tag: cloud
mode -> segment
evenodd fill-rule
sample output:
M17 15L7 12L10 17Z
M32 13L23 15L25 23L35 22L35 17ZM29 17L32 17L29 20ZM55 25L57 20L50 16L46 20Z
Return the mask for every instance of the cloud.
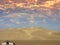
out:
M39 14L38 17L42 18L46 18L46 16L41 14Z
M41 3L37 4L34 0L26 0L27 2L29 3L24 2L25 0L21 0L23 1L19 0L14 0L16 1L12 0L6 0L5 4L0 4L0 10L4 10L5 12L4 13L8 14L6 15L2 16L4 15L0 16L2 18L6 18L11 20L8 20L12 23L19 24L17 25L22 24L27 24L25 23L33 24L37 24L38 21L39 23L40 19L42 19L41 23L44 24L48 23L46 19L46 18L50 19L49 22L50 20L55 22L56 21L57 21L58 16L60 18L58 15L59 14L55 14L58 12L55 13L56 10L53 9L60 9L59 4L60 4L60 0L48 0L44 1L42 0ZM26 19L27 21L24 20L25 22L22 21L21 23L20 19ZM22 13L20 11L19 11L22 7L23 10L24 9ZM8 9L12 9L13 11L5 11ZM15 9L18 8L20 9L18 10ZM18 13L14 11L18 11L20 12L18 12ZM5 20L0 20L0 21L4 21ZM35 19L38 18L39 20ZM35 5L32 4L33 2L34 4ZM31 3L31 1L32 1L32 2ZM8 3L7 4L7 2L8 2ZM25 7L24 8L24 6L25 6ZM29 7L30 7L30 8L29 9ZM15 10L13 10L13 9L14 9ZM35 10L32 10L33 9ZM53 10L54 10L54 11L53 12ZM12 12L12 13L11 14L11 12ZM31 13L32 12L34 13ZM56 16L55 17L55 15L56 15Z
M5 21L2 19L0 19L0 22Z
M46 7L46 8L55 8L54 5L57 5L60 4L60 0L45 0L45 1L42 1L40 0L40 1L39 0L5 0L5 1L4 0L3 1L0 1L0 2L4 2L2 4L0 4L0 9L7 9L7 8L11 8L14 9L14 8L19 7L21 8L21 7L24 8L25 5L25 8L34 7L34 6L37 7L38 6L39 7L40 6L41 7L42 6L42 7ZM60 7L57 8L60 9ZM39 2L41 2L40 4ZM38 2L38 5L37 5ZM33 4L35 4L33 5ZM36 5L36 6L35 5Z
M54 0L56 4L60 2L60 0Z
M47 23L46 19L44 19L40 22L43 24L47 24Z
M41 6L48 7L48 8L52 8L52 6L56 3L53 1L45 1L47 2L43 2Z
M25 16L23 13L10 13L9 11L7 12L3 12L8 14L9 15L3 16L1 17L8 18L17 18L17 17L21 18Z
M30 15L28 19L27 17L27 19L29 23L30 24L34 23L34 15Z
M51 21L56 22L58 20L56 18L52 18Z
M12 26L9 24L0 24L0 28Z
M29 22L30 24L35 23L34 20L29 20Z
M9 20L11 23L20 24L20 22L14 19L12 19Z

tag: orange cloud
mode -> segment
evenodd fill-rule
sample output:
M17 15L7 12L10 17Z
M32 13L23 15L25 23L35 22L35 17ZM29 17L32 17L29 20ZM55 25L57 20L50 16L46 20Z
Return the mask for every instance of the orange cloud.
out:
M14 0L16 1L12 0L6 0L4 1L0 1L1 2L3 2L3 4L0 4L0 9L4 9L11 8L13 9L17 7L22 7L23 9L25 5L25 8L29 8L33 9L30 7L42 7L40 6L50 8L54 8L54 4L55 5L60 3L60 0L47 0L43 2L41 0L42 3L37 4L39 0ZM7 3L7 4L6 5L6 3ZM27 5L27 6L26 7L26 5ZM3 7L2 8L2 6L3 6ZM59 7L59 9L60 9L60 8Z
M47 8L52 8L52 6L56 3L53 1L47 1L41 4L43 5L40 6L49 7Z
M55 0L55 2L56 4L60 2L60 0Z
M43 2L40 6L51 8L56 8L53 6L57 4L57 6L60 2L60 0L50 0L52 1L47 1Z
M22 3L16 3L16 6L19 7L24 7L24 4Z

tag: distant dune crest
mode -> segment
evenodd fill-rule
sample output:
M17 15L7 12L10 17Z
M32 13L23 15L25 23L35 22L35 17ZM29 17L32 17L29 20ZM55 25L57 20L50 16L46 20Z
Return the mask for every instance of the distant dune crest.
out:
M60 40L60 32L50 30L42 28L15 28L17 29L13 28L9 28L11 29L0 30L0 40Z

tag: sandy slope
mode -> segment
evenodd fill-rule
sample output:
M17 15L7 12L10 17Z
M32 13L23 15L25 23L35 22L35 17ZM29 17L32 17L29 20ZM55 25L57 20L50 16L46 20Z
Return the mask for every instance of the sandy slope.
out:
M21 28L14 29L10 28L11 29L0 30L0 40L52 40L52 39L56 40L60 40L60 33L55 31L49 30L42 28L23 28L19 29Z

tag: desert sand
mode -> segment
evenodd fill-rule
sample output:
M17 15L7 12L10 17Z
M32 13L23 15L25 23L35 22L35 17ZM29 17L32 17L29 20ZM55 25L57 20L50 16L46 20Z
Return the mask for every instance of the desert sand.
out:
M60 32L56 31L50 30L43 28L9 28L7 29L1 29L0 32L0 40L60 40Z

